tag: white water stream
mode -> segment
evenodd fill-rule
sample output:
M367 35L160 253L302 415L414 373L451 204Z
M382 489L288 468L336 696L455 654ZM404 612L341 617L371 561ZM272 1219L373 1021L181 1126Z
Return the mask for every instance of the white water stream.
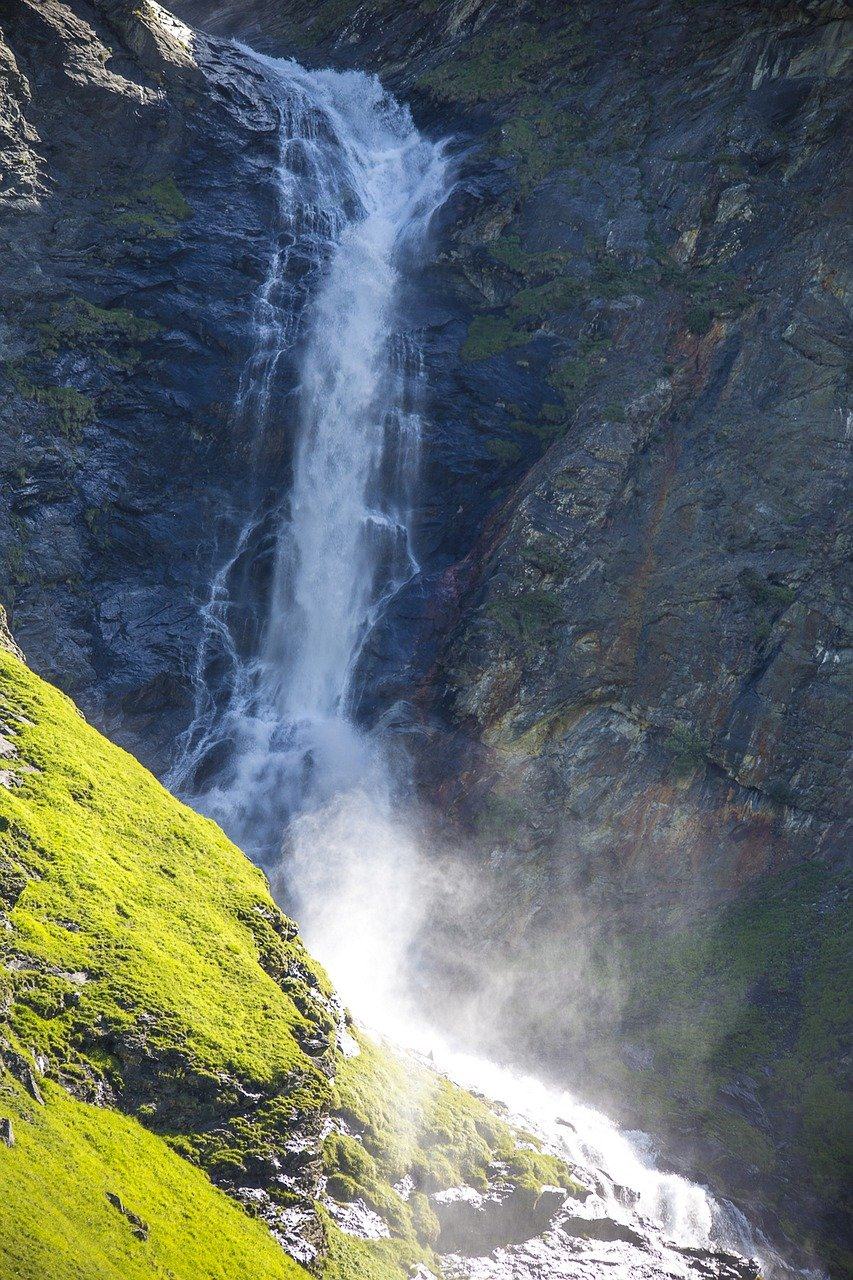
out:
M250 515L213 583L197 659L195 721L181 743L171 783L217 820L276 877L272 853L286 848L284 874L307 943L325 964L357 1017L398 1043L427 1053L457 1082L499 1100L573 1165L594 1193L571 1211L628 1225L643 1242L578 1239L556 1224L547 1238L465 1265L480 1280L515 1277L695 1275L689 1258L670 1245L758 1250L744 1219L696 1185L656 1170L641 1140L621 1133L605 1117L533 1079L452 1049L420 1021L406 994L406 951L428 905L417 876L424 859L397 818L401 801L382 741L360 731L350 717L355 666L366 634L389 598L416 570L409 518L417 473L423 376L417 334L408 330L400 303L408 264L428 253L430 219L453 183L447 150L417 133L409 115L371 78L359 73L307 72L296 65L255 56L279 109L278 224L266 280L255 304L255 346L241 386L239 413L253 424L258 467L269 432L296 431L292 487L277 507L275 556L261 640L250 655L241 652L232 627L236 564L245 558L264 516ZM281 362L292 362L299 384L291 423L281 423L273 390ZM200 768L213 757L219 761L203 794L193 794Z

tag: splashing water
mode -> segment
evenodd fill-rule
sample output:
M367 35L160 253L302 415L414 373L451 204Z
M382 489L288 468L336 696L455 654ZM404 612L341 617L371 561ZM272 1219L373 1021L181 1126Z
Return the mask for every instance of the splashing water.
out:
M643 1150L601 1115L535 1080L451 1048L419 1020L406 984L407 952L428 909L428 863L401 821L389 760L379 736L362 733L351 719L354 672L367 634L389 599L417 570L411 535L411 510L418 460L423 373L416 333L407 330L400 300L408 266L426 252L430 220L452 186L446 146L423 139L404 110L371 78L359 73L311 72L243 50L261 70L280 114L277 225L267 276L255 302L254 349L240 385L236 415L250 426L258 471L289 384L296 385L294 481L272 512L259 505L246 518L229 555L213 578L195 670L195 715L180 745L170 781L268 867L274 886L295 902L303 933L357 1016L396 1043L425 1055L460 1084L499 1100L550 1149L568 1159L591 1189L582 1213L623 1223L643 1237L643 1253L607 1260L608 1275L694 1275L671 1246L725 1245L747 1255L758 1251L744 1219L683 1178L658 1172ZM526 1262L523 1249L478 1261L478 1278L601 1275L599 1254L612 1246L569 1239L558 1221ZM236 635L246 568L271 517L276 535L264 627L247 654Z

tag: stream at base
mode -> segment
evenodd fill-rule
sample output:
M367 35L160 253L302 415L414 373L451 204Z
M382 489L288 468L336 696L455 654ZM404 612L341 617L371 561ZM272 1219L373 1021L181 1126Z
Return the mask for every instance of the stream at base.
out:
M380 732L363 733L352 718L357 662L366 638L389 598L419 571L412 531L425 386L419 335L406 324L406 282L430 260L430 221L454 185L451 149L418 134L409 115L373 78L356 72L312 72L241 49L278 110L277 208L267 275L255 300L253 344L234 412L251 436L258 494L264 491L264 447L270 438L294 438L293 479L286 493L252 504L211 582L194 674L194 721L179 743L170 785L224 827L264 868L357 1019L398 1047L420 1055L459 1084L502 1104L508 1115L574 1168L584 1196L552 1195L551 1211L538 1236L480 1257L447 1258L446 1274L478 1280L558 1280L562 1277L712 1277L734 1280L759 1274L744 1258L759 1257L766 1276L790 1274L738 1211L683 1178L658 1171L647 1138L621 1132L601 1114L540 1082L454 1047L419 1020L406 984L407 951L429 905L419 877L425 858L396 816L406 808L405 771ZM246 629L245 583L259 549L274 547L260 627Z

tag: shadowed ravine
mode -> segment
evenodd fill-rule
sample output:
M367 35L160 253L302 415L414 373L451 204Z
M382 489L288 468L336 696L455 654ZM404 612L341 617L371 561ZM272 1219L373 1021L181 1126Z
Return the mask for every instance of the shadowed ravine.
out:
M355 671L365 639L387 602L418 570L410 510L418 473L423 381L417 334L406 326L405 285L409 264L428 255L430 220L453 186L452 146L421 137L409 116L373 79L359 73L306 72L294 63L257 58L280 118L277 223L271 238L268 274L254 302L255 343L233 412L255 442L257 492L252 511L216 572L204 611L194 679L195 715L177 750L171 785L219 822L267 871L357 1017L388 1038L428 1055L457 1082L498 1100L574 1167L590 1194L556 1203L545 1235L461 1265L458 1274L489 1280L510 1277L652 1276L751 1276L759 1272L736 1257L758 1257L765 1275L792 1274L738 1212L679 1176L658 1172L644 1136L624 1136L605 1118L566 1095L448 1045L419 1018L406 981L408 948L429 910L428 852L418 848L407 820L406 765L389 729L362 730L353 719ZM264 436L282 414L292 415L296 441L291 487L270 503L263 481ZM262 589L262 617L245 626L259 608L249 589L253 560L263 553L273 564Z

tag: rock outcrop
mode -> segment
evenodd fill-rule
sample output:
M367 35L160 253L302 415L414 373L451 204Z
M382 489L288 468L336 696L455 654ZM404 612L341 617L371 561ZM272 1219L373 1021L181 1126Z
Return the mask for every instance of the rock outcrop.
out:
M0 469L5 497L0 514L0 558L4 591L19 640L42 673L55 678L148 760L162 762L187 712L187 678L196 639L196 616L217 551L214 539L238 504L247 471L245 438L231 411L247 350L250 300L265 270L275 199L275 115L261 91L252 92L257 72L236 50L198 36L148 0L142 5L25 0L0 6L4 76L0 77L0 119L5 149L0 211L4 247L0 331ZM272 484L284 464L280 458L268 466Z

